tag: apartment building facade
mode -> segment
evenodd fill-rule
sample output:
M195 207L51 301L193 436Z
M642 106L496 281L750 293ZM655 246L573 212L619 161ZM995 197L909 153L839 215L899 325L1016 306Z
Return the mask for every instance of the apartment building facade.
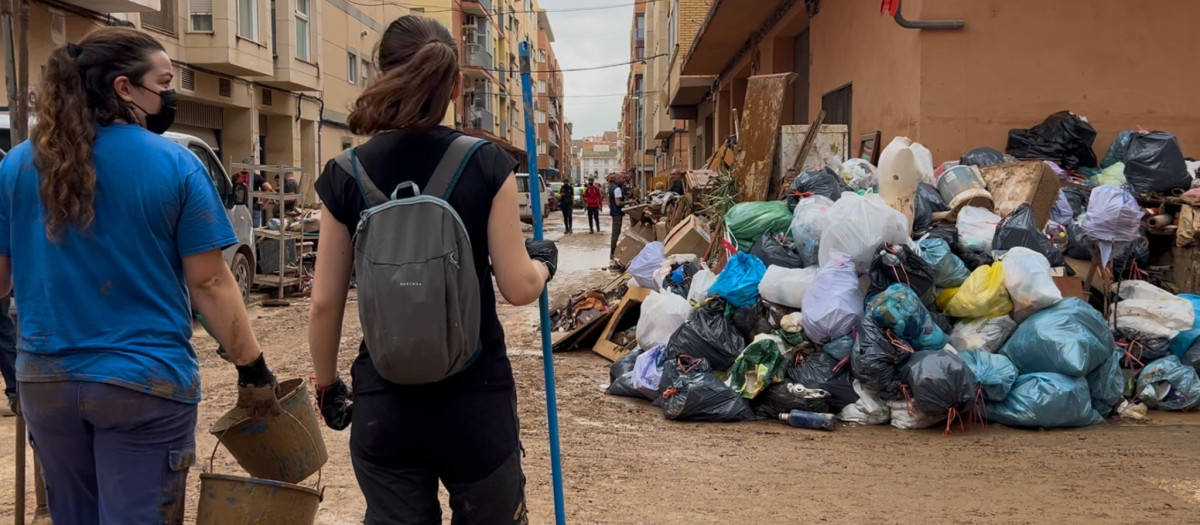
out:
M576 163L579 168L577 174L576 182L586 181L589 177L602 181L608 174L623 172L619 147L619 133L615 131L609 131L600 136L584 137L574 142L577 156Z
M411 0L407 2L353 2L341 0L32 0L28 43L31 100L35 100L41 66L55 47L78 41L97 28L115 24L143 29L160 40L175 63L175 85L180 101L175 124L170 130L198 136L212 147L224 165L244 161L300 167L300 185L307 202L315 202L314 182L327 160L369 138L353 135L345 124L357 96L378 75L374 53L389 22L409 13L430 15L452 30L459 43L464 75L464 96L453 104L443 123L496 142L524 163L525 143L517 44L529 40L536 52L539 27L538 12L533 0L485 0ZM561 73L556 71L550 81L561 95ZM7 95L0 90L0 106L8 107ZM561 97L554 113L561 120Z
M877 3L781 0L753 2L714 0L671 88L669 103L673 117L691 121L690 137L697 152L692 161L707 158L733 131L735 115L741 113L749 76L778 73L798 74L784 100L782 124L807 124L824 108L827 123L849 125L853 156L857 156L860 137L880 131L884 145L898 134L918 140L932 150L935 160L957 159L964 151L981 145L1004 149L1009 129L1030 127L1064 108L1087 117L1098 133L1094 148L1103 150L1119 131L1137 126L1174 132L1185 152L1200 149L1200 106L1192 100L1200 70L1180 66L1200 55L1200 44L1188 22L1200 16L1200 3L1188 0L1134 3L1111 0L1005 0L913 0L893 3L898 13L881 13ZM1126 38L1091 38L1101 34L1137 35Z

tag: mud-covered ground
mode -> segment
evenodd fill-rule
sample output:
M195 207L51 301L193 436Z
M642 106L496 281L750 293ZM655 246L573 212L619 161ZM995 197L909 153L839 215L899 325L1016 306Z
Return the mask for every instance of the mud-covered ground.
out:
M1200 519L1200 415L1151 412L1152 422L1133 424L1113 420L1087 429L1044 431L1013 430L997 426L942 435L941 430L902 431L887 427L840 426L833 432L802 431L776 422L733 424L667 422L649 403L605 395L609 362L589 351L555 355L567 516L575 524L874 523L1197 523ZM554 522L542 363L535 307L500 306L518 385L531 523ZM311 371L306 340L307 301L301 299L284 308L251 307L255 329L278 377L308 377ZM201 357L205 394L196 435L200 461L191 473L188 516L195 516L200 471L206 470L216 441L207 430L235 401L235 370L215 355L215 343L201 331L194 342ZM547 224L561 248L560 272L551 289L558 300L575 289L607 282L608 218L604 234L588 234L584 214L575 215L575 235L561 237L561 215L555 214ZM331 457L320 478L326 490L318 524L359 524L366 504L357 488L347 452L348 433L322 429ZM0 419L0 523L11 523L13 508L13 418ZM346 319L341 366L345 376L361 334L353 295ZM231 456L219 449L212 468L221 473L241 473Z

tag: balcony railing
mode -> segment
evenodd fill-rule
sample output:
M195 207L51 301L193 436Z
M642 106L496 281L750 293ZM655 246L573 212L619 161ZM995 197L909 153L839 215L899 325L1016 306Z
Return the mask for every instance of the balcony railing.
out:
M469 122L469 127L480 129L490 132L494 132L494 115L489 111L478 108L472 108L472 117Z
M491 12L492 8L492 0L464 0L462 3L465 10L472 11L476 11L476 6L481 7L483 12Z
M466 48L465 65L469 67L475 67L487 69L493 67L494 61L492 53L482 45L476 44L467 44Z

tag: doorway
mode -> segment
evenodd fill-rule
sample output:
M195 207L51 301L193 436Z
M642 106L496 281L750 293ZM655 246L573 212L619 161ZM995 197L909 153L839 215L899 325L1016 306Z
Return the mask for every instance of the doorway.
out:
M810 50L809 31L806 29L795 38L793 44L793 64L792 71L798 75L793 85L793 116L792 123L797 124L805 124L810 122L809 111L809 81Z
M822 108L826 113L825 124L843 124L847 126L848 136L853 136L853 130L851 129L852 115L852 83L827 93L822 98Z

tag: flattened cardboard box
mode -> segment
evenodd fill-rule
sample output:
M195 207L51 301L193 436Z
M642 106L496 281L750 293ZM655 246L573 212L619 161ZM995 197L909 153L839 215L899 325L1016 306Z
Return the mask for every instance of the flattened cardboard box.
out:
M665 255L686 254L693 254L702 257L707 251L712 239L708 231L707 223L694 215L690 215L673 228L667 235L664 244L664 251Z
M1029 203L1037 224L1045 224L1049 219L1050 213L1056 201L1061 184L1057 175L1048 165L1041 161L1028 161L1024 162L1003 164L984 167L980 170L986 184L992 195L996 213L1002 217L1007 217L1022 203Z
M632 261L650 241L647 240L641 235L635 231L627 231L622 233L613 258L624 267L628 267Z

